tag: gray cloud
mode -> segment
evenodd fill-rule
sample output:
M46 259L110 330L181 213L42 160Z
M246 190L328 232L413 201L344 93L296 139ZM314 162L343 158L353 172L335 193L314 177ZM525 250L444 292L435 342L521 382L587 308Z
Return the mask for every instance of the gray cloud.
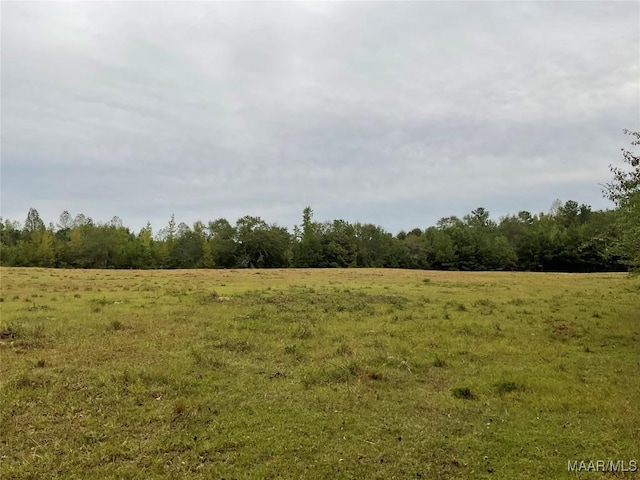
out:
M640 128L638 3L630 2L194 3L173 2L53 3L8 2L2 6L2 216L22 220L31 205L52 222L64 208L106 221L115 214L137 230L149 219L157 229L164 225L172 212L184 222L253 214L289 226L299 222L301 208L310 203L320 220L337 218L375 222L393 231L434 224L440 216L465 213L482 204L497 216L522 210L546 211L556 197L608 208L598 185L609 180L608 164L620 162L619 147L625 146L621 128Z

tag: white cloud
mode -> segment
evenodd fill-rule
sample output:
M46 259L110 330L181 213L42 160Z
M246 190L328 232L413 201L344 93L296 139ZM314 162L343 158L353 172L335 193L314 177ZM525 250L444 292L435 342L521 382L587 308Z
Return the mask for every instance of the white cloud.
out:
M441 216L463 213L482 204L498 215L519 210L546 211L556 196L605 207L598 185L609 180L607 164L618 162L622 128L640 128L638 53L640 46L637 2L571 2L253 3L14 3L2 4L2 215L21 220L32 205L49 221L66 209L107 220L116 214L137 230L150 219L158 229L173 211L184 222L254 214L288 225L298 222L302 208L310 203L322 219L333 217L377 223L393 231L432 224Z

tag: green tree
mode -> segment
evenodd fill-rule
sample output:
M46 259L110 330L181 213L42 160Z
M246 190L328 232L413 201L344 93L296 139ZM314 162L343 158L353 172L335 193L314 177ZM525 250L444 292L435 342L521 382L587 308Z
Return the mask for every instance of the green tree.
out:
M617 246L619 252L630 267L635 269L640 268L640 154L631 151L623 148L623 163L628 164L630 170L609 165L614 178L612 181L605 185L604 193L607 198L614 202L617 208L617 222L619 226L621 235ZM632 147L638 147L640 143L640 132L634 132L625 129L624 133L634 138L631 142Z
M74 224L73 219L69 212L66 210L61 213L61 214L59 218L59 222L57 226L58 231L65 231L70 230L73 226Z
M74 226L70 233L70 239L68 245L68 264L73 267L86 267L84 260L84 238L83 229L80 227Z
M0 217L0 264L10 266L16 266L22 264L20 246L22 234L22 229L20 223L16 221L6 220L2 221Z
M432 268L442 270L450 270L458 267L458 258L455 250L455 246L452 238L446 231L433 227L429 227L422 237L425 242L427 250L427 268Z
M43 221L42 221L38 212L35 208L31 208L29 211L25 221L24 227L24 231L28 233L39 232L43 232L45 229L45 225Z
M210 269L215 267L215 263L210 242L207 238L203 238L202 243L202 258L199 266L203 268Z
M274 268L288 267L288 251L290 238L289 234L285 228L267 224L259 217L246 216L239 219L236 224L237 262L239 267Z
M55 266L56 256L55 243L55 239L53 230L49 229L42 232L42 233L38 250L38 262L40 266L45 267L51 267Z
M399 238L403 238L403 243L406 253L405 261L403 265L407 268L412 268L425 269L430 268L431 264L429 256L430 250L429 238L418 228L415 228L409 232L399 236Z
M88 225L83 228L84 232L84 239L82 261L87 268L106 268L113 265L113 261L116 254L116 246L111 237L111 232L107 226L95 225Z
M211 249L214 261L217 266L224 268L233 268L236 264L237 245L236 244L236 228L229 223L226 219L221 218L214 221L210 221L208 225Z
M535 249L532 234L532 227L537 220L529 211L521 211L516 215L508 215L502 218L497 228L497 234L504 237L515 255L516 263L514 267L520 270L534 271L538 269L538 262L536 258L537 251Z
M398 267L398 261L393 255L393 236L381 227L373 224L364 224L356 223L354 227L356 239L357 251L357 266L362 267L373 267L377 268L384 267Z
M8 219L4 220L4 222L0 216L0 244L3 246L13 246L19 241L21 234L21 224L17 221L12 221Z
M357 266L357 243L354 226L343 220L335 220L331 223L325 224L323 235L323 248L324 266L329 267L353 267Z
M146 226L141 229L137 237L137 243L138 255L137 260L138 268L156 268L158 264L155 254L155 243L153 237L152 225L148 221Z
M316 267L321 266L322 262L322 249L321 236L318 224L313 221L313 212L310 206L306 206L303 211L302 230L296 228L294 237L296 241L293 253L293 260L294 266L303 268Z
M177 263L176 254L176 226L175 215L172 213L167 227L159 232L159 235L162 240L160 254L161 264L163 268L176 268Z
M200 260L195 266L199 268L215 268L215 263L209 237L208 230L202 221L196 221L193 226L193 233L201 240L200 255Z
M74 218L73 225L75 227L84 227L89 225L93 225L93 221L90 217L86 217L84 214L80 213Z
M174 252L175 266L178 268L192 268L199 267L202 260L204 235L203 230L199 225L197 221L195 227L193 230L183 223L178 226L178 233L175 242Z

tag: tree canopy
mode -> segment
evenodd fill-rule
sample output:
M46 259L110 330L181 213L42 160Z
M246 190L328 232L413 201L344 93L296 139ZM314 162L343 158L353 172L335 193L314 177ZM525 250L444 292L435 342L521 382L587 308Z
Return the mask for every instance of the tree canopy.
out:
M593 211L589 206L570 200L564 203L556 201L551 212L534 214L524 211L495 220L480 206L461 218L453 216L441 218L435 226L414 229L393 235L380 226L368 223L350 223L341 219L323 222L314 221L312 207L303 209L301 225L294 228L293 234L277 224L268 223L260 217L244 216L233 225L223 218L205 223L198 221L191 226L177 222L174 216L154 235L150 224L135 234L116 217L105 223L95 222L81 213L74 217L67 211L62 212L58 223L47 228L35 209L30 209L23 227L16 221L0 221L1 260L2 265L80 268L285 268L377 267L454 270L511 270L584 272L625 270L629 257L621 246L630 241L619 211ZM621 201L621 208L632 208Z

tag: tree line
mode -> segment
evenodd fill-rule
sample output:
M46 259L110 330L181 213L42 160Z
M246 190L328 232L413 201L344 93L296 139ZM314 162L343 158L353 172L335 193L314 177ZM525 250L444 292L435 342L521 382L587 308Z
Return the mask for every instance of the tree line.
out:
M243 216L233 225L223 218L205 223L198 221L191 226L177 222L172 214L167 226L154 234L150 224L136 233L124 226L118 216L106 223L97 223L82 214L73 217L67 210L62 213L57 224L46 227L37 210L30 208L23 226L15 221L0 219L0 264L8 266L28 266L78 268L287 268L378 267L453 270L507 270L577 272L618 271L640 268L640 155L623 148L623 160L631 169L609 166L614 179L604 186L603 194L617 206L614 210L593 211L590 206L570 200L565 203L556 201L549 213L532 214L526 210L494 221L486 209L479 207L461 218L454 216L441 218L435 226L392 234L371 223L350 223L344 220L316 222L311 207L304 208L301 224L290 232L285 228L252 216ZM633 138L631 145L640 146L640 132L622 131Z
M244 216L233 225L223 218L205 223L199 221L190 226L184 223L177 224L173 215L165 227L154 234L150 224L135 234L117 217L106 223L97 223L82 214L73 217L66 211L61 214L58 223L47 227L35 209L30 210L23 225L9 220L0 223L1 263L8 266L30 266L72 268L169 269L186 268L285 268L378 267L451 270L508 270L586 272L626 270L625 258L614 248L622 238L615 211L594 211L588 206L572 201L556 202L549 213L532 214L524 211L494 221L487 210L479 208L460 218L453 216L443 218L434 226L393 235L377 225L344 221L316 222L311 207L304 208L301 225L290 231L283 227L268 223L259 217Z

